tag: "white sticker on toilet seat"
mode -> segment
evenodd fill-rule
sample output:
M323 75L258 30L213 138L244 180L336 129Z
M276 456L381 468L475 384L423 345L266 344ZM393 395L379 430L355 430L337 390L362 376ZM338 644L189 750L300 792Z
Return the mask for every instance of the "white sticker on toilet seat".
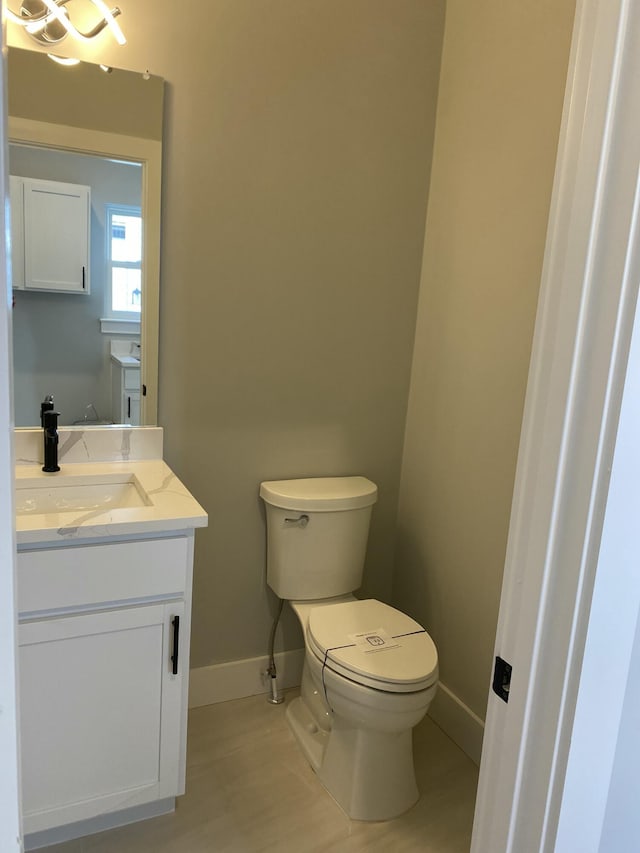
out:
M400 647L400 643L394 638L390 637L384 629L379 628L371 631L348 635L350 640L365 654L372 654Z

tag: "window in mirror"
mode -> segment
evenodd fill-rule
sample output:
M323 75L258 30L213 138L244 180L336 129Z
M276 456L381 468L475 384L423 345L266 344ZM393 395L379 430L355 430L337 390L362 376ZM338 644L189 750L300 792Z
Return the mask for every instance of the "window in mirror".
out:
M142 222L140 207L106 205L107 235L107 315L112 318L139 318L141 309L142 287L141 265L142 261Z

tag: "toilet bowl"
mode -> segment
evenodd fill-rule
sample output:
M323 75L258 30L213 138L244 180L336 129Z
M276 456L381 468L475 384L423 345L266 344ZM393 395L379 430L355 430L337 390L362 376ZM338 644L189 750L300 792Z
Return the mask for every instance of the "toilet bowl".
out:
M287 711L287 718L299 744L324 785L344 811L355 820L386 820L400 815L412 806L419 796L415 778L412 749L412 729L424 717L437 689L437 654L431 638L413 619L376 600L357 600L350 596L323 602L290 602L305 632L305 663L301 696L293 701ZM361 630L364 624L377 626L372 630Z
M404 813L418 798L412 754L412 729L425 715L437 689L438 661L435 645L423 627L409 616L375 599L356 600L352 592L361 585L371 511L377 497L377 487L365 477L333 477L263 482L260 489L267 513L267 583L280 598L288 600L299 618L305 638L305 658L300 696L291 702L286 715L294 735L321 782L350 818L369 821L390 819Z

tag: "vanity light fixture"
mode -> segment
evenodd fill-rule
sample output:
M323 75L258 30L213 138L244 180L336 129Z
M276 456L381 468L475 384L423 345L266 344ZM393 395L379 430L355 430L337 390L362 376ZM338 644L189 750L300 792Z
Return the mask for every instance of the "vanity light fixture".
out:
M57 44L69 34L80 41L90 41L105 29L109 28L117 42L122 45L127 42L115 18L121 14L121 10L117 7L109 9L103 0L89 0L103 16L89 32L81 32L73 25L66 7L73 0L21 0L20 10L17 14L6 6L6 15L9 20L22 26L31 37L42 45Z

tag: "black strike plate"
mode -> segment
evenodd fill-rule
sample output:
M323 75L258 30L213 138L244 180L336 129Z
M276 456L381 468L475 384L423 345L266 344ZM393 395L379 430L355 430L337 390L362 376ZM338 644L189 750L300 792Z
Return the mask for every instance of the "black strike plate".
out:
M511 665L498 656L495 658L495 665L492 689L503 701L508 702L512 669Z

